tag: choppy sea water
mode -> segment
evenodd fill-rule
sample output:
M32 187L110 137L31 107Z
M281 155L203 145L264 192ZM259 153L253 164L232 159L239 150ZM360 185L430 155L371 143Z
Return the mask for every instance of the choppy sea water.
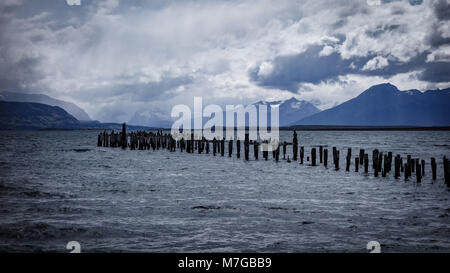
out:
M245 162L242 154L240 159L202 154L171 153L166 150L124 151L119 148L96 147L98 131L0 131L0 252L22 252L43 251L66 252L67 241L79 241L82 252L367 252L366 245L369 241L380 241L382 252L450 252L450 192L444 184L442 156L450 154L450 131L420 131L416 132L386 131L312 131L298 132L300 145L305 146L305 159L314 145L328 145L331 159L331 146L341 149L340 171L335 171L329 161L329 168L301 165L297 162L287 163L284 159L277 163L269 156L269 161L254 160L251 148L250 161ZM386 178L374 178L370 167L370 174L355 173L353 164L349 173L345 171L345 156L347 147L353 147L353 157L359 153L359 148L365 148L371 158L372 149L401 154L405 158L407 154L426 160L426 172L421 184L415 184L415 175L406 183L403 178L395 180L390 172ZM438 180L432 184L430 162L431 156L436 157L438 166ZM292 132L281 131L282 140L292 141Z

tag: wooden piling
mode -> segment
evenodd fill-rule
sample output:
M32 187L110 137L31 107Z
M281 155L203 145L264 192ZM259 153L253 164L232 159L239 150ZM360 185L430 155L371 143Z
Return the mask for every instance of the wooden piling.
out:
M359 157L355 157L355 172L359 172L359 164L360 162Z
M449 160L448 160L445 155L443 158L444 172L444 179L445 183L449 188L450 186L450 167Z
M421 168L418 158L416 161L416 181L417 183L421 183L421 179L422 177L421 172Z
M425 176L425 160L421 160L421 169L422 167L421 171L421 175L422 177Z
M324 149L324 166L327 167L328 161L328 149Z
M319 158L321 165L323 162L323 147L321 144L319 147Z
M248 161L249 159L249 135L247 132L245 135L244 146L245 160Z
M275 152L275 159L277 163L279 160L280 149L280 145L278 144L276 149Z
M431 164L432 176L432 180L436 180L436 172L437 166L436 161L434 157L432 157L431 160Z
M238 138L236 142L236 144L237 146L236 145L237 151L237 158L240 158L240 139Z
M364 172L367 173L368 173L369 159L367 152L365 155L364 153Z
M346 157L346 171L350 171L351 157L351 148L348 148L348 149Z
M293 138L293 160L296 161L297 161L298 145L298 140L296 131L294 129Z
M339 170L339 165L340 155L340 151L338 150L336 150L335 163L335 169L336 171Z
M312 166L316 166L316 148L312 148L311 151L311 162Z
M97 146L100 147L102 146L102 135L100 132L98 135L98 139Z
M395 180L396 178L397 180L400 175L400 155L398 155L395 157L394 168L394 174Z
M363 165L364 161L364 157L365 151L364 149L360 149L359 155L360 163L359 161L360 165Z
M300 148L300 164L303 164L304 156L304 148L302 145Z

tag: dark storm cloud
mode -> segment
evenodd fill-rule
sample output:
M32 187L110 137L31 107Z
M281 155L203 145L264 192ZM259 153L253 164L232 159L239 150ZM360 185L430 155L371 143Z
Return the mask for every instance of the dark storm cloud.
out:
M450 82L450 63L448 62L432 62L434 63L429 63L426 65L426 69L419 75L419 79L424 81L435 82Z
M450 20L450 3L445 0L440 0L435 3L434 8L434 13L436 17L439 21L433 24L433 26L430 30L430 34L428 36L428 41L431 46L436 48L445 45L450 44L450 38L439 30L439 24L446 21Z
M433 82L446 82L450 81L450 63L442 62L426 62L427 56L430 52L424 52L412 58L407 62L401 62L395 59L388 59L389 64L383 67L372 69L363 69L368 61L379 56L375 55L370 55L363 57L356 57L349 59L342 59L339 53L335 52L327 56L319 56L323 46L313 45L304 52L298 55L280 56L273 60L273 72L268 75L260 75L260 67L249 70L249 76L252 81L261 86L281 89L296 92L300 83L310 83L317 84L323 81L336 81L338 76L343 76L349 74L357 74L367 76L379 76L388 78L397 74L419 70L418 79Z
M272 62L274 67L272 74L265 76L261 76L259 67L249 71L249 75L251 80L262 86L277 88L296 92L298 83L304 82L317 83L327 79L333 78L339 75L348 73L352 71L350 67L351 60L342 60L338 53L333 53L327 56L319 56L319 52L322 50L323 46L314 45L301 54L288 56L279 56Z
M436 17L440 20L450 20L450 5L448 1L446 0L438 0L434 6L434 10Z
M10 56L0 55L0 90L19 91L24 92L28 91L22 87L33 83L37 81L42 77L42 73L36 69L37 64L40 62L40 58L25 57L21 58L17 61L11 61ZM0 43L2 42L0 37Z
M396 24L392 25L385 25L379 26L375 29L371 30L368 30L364 33L368 36L374 38L378 38L383 34L387 32L401 31L402 25Z
M443 37L442 33L437 30L436 31L437 27L436 27L430 32L428 41L430 45L431 46L436 48L441 46L444 45L450 44L450 38L446 37Z

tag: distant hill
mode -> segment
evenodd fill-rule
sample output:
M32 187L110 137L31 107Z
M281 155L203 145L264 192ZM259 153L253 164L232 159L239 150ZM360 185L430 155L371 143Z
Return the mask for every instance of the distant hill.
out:
M78 120L63 109L57 106L52 106L38 103L16 102L10 102L0 101L0 129L38 129L53 128L64 129L79 128L80 124Z
M276 101L270 102L260 101L254 104L255 106L262 105L279 106L279 120L280 126L286 126L293 125L297 121L301 119L312 115L321 111L311 103L304 100L298 100L293 97L284 101Z
M258 108L259 105L279 106L279 116L280 126L288 126L294 123L293 122L321 111L309 102L302 100L298 100L293 97L284 101L260 101L253 104ZM137 124L146 126L166 128L171 128L174 121L169 116L159 113L151 113L147 111L143 112L136 112L128 123L131 124ZM223 124L226 125L226 116L225 111L223 113ZM210 118L205 117L203 120L204 125ZM268 112L268 121L270 121L270 112ZM194 126L193 118L191 119L192 127ZM225 106L221 108L225 110ZM238 125L236 121L234 125ZM258 118L259 120L259 113Z
M363 126L450 126L450 88L442 90L431 90L423 92L416 90L399 91L393 84L386 83L373 86L363 92L358 96L337 106L332 108L294 122L297 125L330 125Z
M134 114L128 122L128 124L134 124L138 125L154 127L159 128L171 128L173 122L170 116L170 114L163 114L146 111L139 111Z
M46 95L40 94L33 94L21 93L5 91L0 91L0 100L3 101L29 102L40 103L54 106L58 106L62 108L79 120L83 121L87 121L91 120L88 114L82 109L76 105L72 103L52 98Z

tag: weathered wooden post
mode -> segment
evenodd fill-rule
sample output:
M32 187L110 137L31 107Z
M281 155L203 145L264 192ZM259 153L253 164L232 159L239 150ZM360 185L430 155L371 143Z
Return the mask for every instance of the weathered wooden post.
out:
M100 132L98 135L98 139L97 146L100 147L102 146L102 136Z
M221 154L222 158L224 155L224 146L225 138L222 138L220 147L221 147L220 149L221 151L220 150Z
M303 164L304 154L304 148L302 145L300 148L300 164Z
M405 169L404 174L404 179L405 181L408 180L408 163L405 163L404 168Z
M249 135L247 132L245 135L244 146L244 150L245 160L248 161L249 159Z
M236 142L237 156L237 158L240 158L240 139L238 138Z
M278 142L277 144L277 148L275 150L275 159L277 163L279 160L280 146Z
M421 169L422 167L421 171L421 175L422 177L425 176L425 160L421 160Z
M378 166L378 171L381 172L382 168L383 157L383 153L381 152L379 152L378 157L378 162L377 160L378 165L377 168Z
M336 150L335 166L335 168L336 171L339 170L339 166L340 152L339 150Z
M265 139L264 141L262 141L263 153L263 157L267 162L268 158L268 144L266 143L268 143Z
M377 169L378 167L378 149L374 149L372 153L372 167L373 169Z
M364 157L365 151L364 149L360 149L359 156L360 162L359 162L361 166L363 165L364 161Z
M397 155L395 158L394 166L395 170L394 171L394 175L395 179L399 179L398 178L400 175L400 155Z
M296 131L294 129L293 138L293 160L296 161L297 161L298 145L298 140Z
M332 148L333 154L333 163L336 167L336 156L337 148L335 147Z
M392 152L388 152L388 161L387 166L388 172L390 172L392 168Z
M216 156L217 148L217 141L215 137L213 139L213 156Z
M253 142L254 150L254 154L255 160L258 160L259 151L258 150L258 143L256 140Z
M417 183L421 183L421 177L422 179L421 171L421 167L419 161L419 159L416 159L416 181Z
M432 180L436 180L436 172L437 166L436 161L434 157L432 157L431 160L431 164L432 176Z
M209 149L210 151L209 144L209 140L206 140L205 146L206 144L205 150L206 148L206 154L209 154Z
M324 166L327 167L328 161L328 149L324 149Z
M311 151L311 160L312 166L316 166L316 148L312 148Z
M369 159L367 152L365 155L364 153L364 172L367 173L368 173Z
M448 160L445 155L443 158L444 172L444 179L445 183L449 188L450 186L450 171L449 160Z
M230 158L232 155L233 145L233 141L231 138L228 142L228 154Z
M360 160L359 162L359 157L355 157L355 172L359 172L359 164Z
M323 162L323 147L321 144L319 147L319 156L320 164L324 163Z
M347 154L346 157L346 171L349 171L350 170L351 156L351 148L348 148Z
M283 160L286 160L286 151L287 143L285 140L283 143Z

